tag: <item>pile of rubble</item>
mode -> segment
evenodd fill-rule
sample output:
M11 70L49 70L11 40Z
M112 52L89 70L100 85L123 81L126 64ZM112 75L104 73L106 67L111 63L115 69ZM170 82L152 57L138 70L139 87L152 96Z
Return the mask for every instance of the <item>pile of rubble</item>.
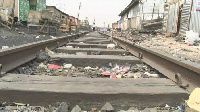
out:
M3 112L44 112L45 110L45 108L41 106L30 106L29 104L17 103L13 103L1 102L0 105L0 111Z
M74 66L71 64L67 64L65 63L62 65L53 64L52 62L43 62L39 63L35 62L34 63L30 63L22 67L18 68L15 72L20 74L37 75L59 76L73 77L77 77L96 78L158 78L163 77L161 74L154 69L149 66L145 64L138 64L131 66L133 65L128 64L124 65L120 65L116 64L114 65L111 63L109 63L109 67L104 66L100 67L97 67L93 68L89 66L83 67Z
M185 41L179 38L167 37L168 38L161 36L163 35L157 35L156 37L149 39L144 40L141 44L142 45L155 49L163 51L168 53L176 57L183 58L183 59L198 63L200 63L200 42L193 43L193 44L183 42Z
M192 112L190 111L196 112L198 112L192 109L191 109L187 106L182 106L172 107L166 104L167 105L163 107L145 108L131 107L127 110L120 110L114 109L114 107L108 102L101 108L100 109L96 108L91 108L91 109L87 111L82 109L81 107L77 105L73 107L71 107L69 103L64 102L57 104L59 103L55 104L58 106L53 106L49 105L48 107L38 106L30 106L29 104L15 103L7 104L6 102L2 102L0 106L0 111L3 112L184 112L182 111L188 112Z
M177 57L194 62L199 63L200 63L200 41L189 42L188 43L186 38L181 37L174 35L169 35L172 37L168 37L170 36L159 33L153 33L155 32L149 33L140 33L139 31L133 30L126 30L128 31L116 32L112 32L112 36L115 37L123 38L130 41L135 42L140 45L144 46L165 52L170 54L173 56Z

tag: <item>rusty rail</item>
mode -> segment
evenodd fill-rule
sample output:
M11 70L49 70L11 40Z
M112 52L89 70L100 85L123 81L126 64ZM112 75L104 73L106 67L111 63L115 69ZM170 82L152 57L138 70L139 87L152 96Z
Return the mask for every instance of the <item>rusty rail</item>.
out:
M64 37L60 37L56 39L52 39L36 42L19 46L11 48L0 50L0 66L1 64L0 72L1 74L6 73L11 70L34 59L41 51L41 50L44 51L46 47L52 50L60 46L64 45L69 42L75 39L86 33L78 33L80 34L73 35L69 35Z
M200 87L200 65L192 62L187 61L183 59L178 58L164 52L146 47L139 45L137 45L133 42L120 38L116 38L117 37L113 38L113 40L114 42L134 55L139 58L144 62L157 70L161 73L166 76L170 79L175 82L181 87L182 87L190 92L192 92L196 87Z

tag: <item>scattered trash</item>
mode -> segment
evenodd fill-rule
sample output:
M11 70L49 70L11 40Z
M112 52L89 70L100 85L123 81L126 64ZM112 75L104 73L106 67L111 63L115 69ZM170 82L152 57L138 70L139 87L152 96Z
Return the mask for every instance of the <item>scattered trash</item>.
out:
M119 70L121 68L116 64L117 65L113 68L111 69L114 71Z
M37 38L36 39L40 38L40 35L39 35L35 37Z
M178 110L183 111L183 108L181 106L177 106L177 108Z
M167 104L166 103L165 108L166 110L170 110L171 107Z
M55 53L46 47L45 50L49 55L51 54L55 54Z
M64 69L68 69L72 68L73 65L71 64L64 64Z
M194 32L192 31L194 30L189 30L191 31L186 31L186 37L185 41L186 43L190 42L199 41L199 34Z
M130 66L123 66L121 67L117 70L116 71L117 74L123 74L127 73L130 69ZM117 67L117 66L116 65L116 67Z
M84 70L89 70L93 68L89 66L87 67L85 67Z
M10 47L8 46L2 46L2 49L6 49Z
M39 56L37 56L36 60L37 61L32 64L34 66L32 67L26 67L28 66L18 67L21 68L16 70L18 70L17 73L22 74L26 74L41 75L58 76L77 77L97 78L114 78L112 79L121 78L148 78L159 77L159 75L158 74L154 75L155 74L149 74L149 76L143 74L146 72L148 73L149 70L153 71L154 69L144 64L138 64L133 66L129 65L131 64L121 65L110 63L107 65L100 67L96 67L86 66L88 67L73 66L73 64L69 63L65 63L61 64L59 60L49 60L49 55L45 52L41 52ZM152 72L150 73L155 73L153 72ZM40 61L43 60L45 61Z
M54 106L49 105L48 107L36 106L30 106L29 104L17 103L11 103L9 104L5 102L0 102L0 108L1 112L111 112L115 112L115 110L113 106L108 102L101 108L101 111L97 108L91 108L91 111L87 111L83 110L77 105L70 111L72 105L68 105L71 103L61 102L63 103L56 102ZM188 107L185 108L185 111L181 106L176 107L172 107L168 106L170 107L162 107L146 108L143 110L142 111L140 107L130 107L127 111L118 109L116 112L198 112ZM90 108L90 103L89 106L87 103L86 107L88 105L88 108Z
M66 46L66 48L73 48L73 46Z
M49 63L48 68L55 70L57 70L61 68L60 66L52 64L50 64Z
M111 73L110 78L116 79L116 75L112 74Z
M107 47L107 49L115 49L115 44L108 44Z
M158 77L160 76L157 74L151 74L147 72L143 73L149 77L159 78Z
M50 36L52 39L56 39L58 37Z
M111 75L110 72L104 72L102 73L101 74L101 75L106 76L110 76Z
M103 76L109 77L115 79L116 79L116 75L112 74L109 72L104 72L100 74Z
M41 68L46 68L47 70L47 66L43 63L42 63L38 66Z
M123 76L126 78L141 78L142 76L143 75L139 72L135 73L128 73Z
M95 52L91 52L91 55L100 55L102 53L99 51Z
M25 106L29 104L19 103L14 103L15 105L20 106Z
M119 74L121 75L118 75L115 77L120 79L123 78L123 75Z
M193 46L194 44L194 42L188 42L188 46Z
M17 28L13 29L16 31L19 31L19 29Z
M25 36L25 33L23 32L18 32L18 34L24 34Z
M97 70L98 68L99 67L93 68L89 66L87 67L85 67L84 70Z
M200 111L200 88L197 88L190 94L189 99L190 100L186 101L186 102L189 107L198 111Z

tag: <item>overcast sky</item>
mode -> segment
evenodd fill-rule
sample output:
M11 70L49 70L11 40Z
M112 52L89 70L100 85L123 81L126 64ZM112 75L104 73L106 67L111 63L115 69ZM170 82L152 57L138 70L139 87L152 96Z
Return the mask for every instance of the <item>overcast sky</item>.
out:
M55 6L59 9L66 13L75 17L77 17L79 8L80 1L82 4L82 5L80 13L80 19L82 20L86 18L84 17L88 17L89 19L90 24L92 24L95 17L96 22L96 26L104 26L104 22L106 23L106 27L107 25L119 20L118 14L132 1L130 0L47 0L47 5L51 5Z

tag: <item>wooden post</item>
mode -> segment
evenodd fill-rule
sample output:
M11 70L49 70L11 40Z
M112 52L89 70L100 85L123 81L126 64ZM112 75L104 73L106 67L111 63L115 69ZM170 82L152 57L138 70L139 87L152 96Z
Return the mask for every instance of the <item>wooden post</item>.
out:
M188 25L187 27L189 31L190 20L191 18L191 13L193 5L193 0L191 0L190 10L189 14Z
M168 13L167 24L166 28L167 30L167 34L168 32L168 28L169 20L169 16L170 8L170 4L168 4Z
M180 6L180 0L178 2L178 10L177 8L178 12L177 10L177 15L176 28L176 32L178 32L178 24L179 18L180 8L179 10Z

